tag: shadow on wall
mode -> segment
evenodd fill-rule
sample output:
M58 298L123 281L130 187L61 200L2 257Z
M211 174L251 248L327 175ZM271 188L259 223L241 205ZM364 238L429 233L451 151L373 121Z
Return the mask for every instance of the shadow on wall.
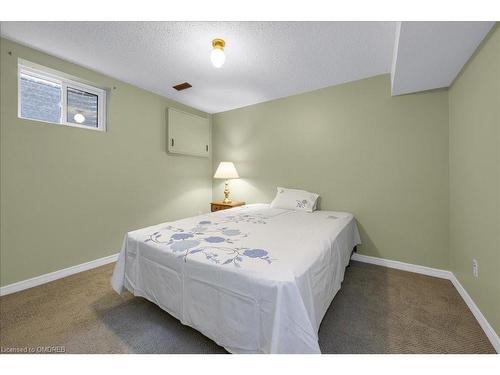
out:
M362 244L358 246L358 253L377 257L381 257L380 253L377 247L373 241L362 224L361 224L359 220L356 220L357 225L360 235Z

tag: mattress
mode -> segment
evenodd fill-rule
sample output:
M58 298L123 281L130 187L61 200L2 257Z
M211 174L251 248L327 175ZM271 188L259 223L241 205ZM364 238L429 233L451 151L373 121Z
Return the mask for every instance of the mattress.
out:
M321 321L335 295L340 288L353 248L361 242L354 217L351 213L319 210L311 213L271 208L268 204L254 204L157 225L127 233L112 278L112 287L120 294L125 288L135 295L143 297L156 304L185 324L193 327L232 353L319 353L318 332Z

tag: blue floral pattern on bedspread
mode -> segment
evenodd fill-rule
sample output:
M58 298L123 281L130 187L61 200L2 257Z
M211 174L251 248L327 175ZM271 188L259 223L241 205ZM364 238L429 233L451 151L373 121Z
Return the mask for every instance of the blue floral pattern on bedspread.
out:
M271 258L267 250L258 248L240 247L235 244L240 240L248 237L248 233L244 233L238 229L231 228L229 224L236 223L266 224L267 216L258 213L256 214L238 213L240 214L230 215L214 220L204 220L200 221L193 227L189 229L185 229L169 225L149 235L145 242L151 242L168 247L175 254L179 254L186 262L191 255L199 253L204 255L207 260L216 264L223 265L233 265L239 268L245 259L259 259L270 265L274 259Z

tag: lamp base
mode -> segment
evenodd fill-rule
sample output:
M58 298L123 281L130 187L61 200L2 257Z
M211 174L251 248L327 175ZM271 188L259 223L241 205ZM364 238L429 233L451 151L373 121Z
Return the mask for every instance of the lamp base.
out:
M233 201L229 198L230 192L228 186L229 181L227 180L225 180L224 197L223 203L230 203Z

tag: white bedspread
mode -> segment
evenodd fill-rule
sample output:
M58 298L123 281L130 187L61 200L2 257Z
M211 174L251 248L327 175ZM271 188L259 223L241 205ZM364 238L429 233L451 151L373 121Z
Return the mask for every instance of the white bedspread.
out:
M125 286L133 295L145 297L184 323L196 329L233 353L320 353L318 342L318 330L323 316L340 287L353 247L361 242L353 215L345 212L317 211L311 213L269 208L268 204L255 204L166 223L130 232L125 237L122 249L112 277L112 286L120 294Z

